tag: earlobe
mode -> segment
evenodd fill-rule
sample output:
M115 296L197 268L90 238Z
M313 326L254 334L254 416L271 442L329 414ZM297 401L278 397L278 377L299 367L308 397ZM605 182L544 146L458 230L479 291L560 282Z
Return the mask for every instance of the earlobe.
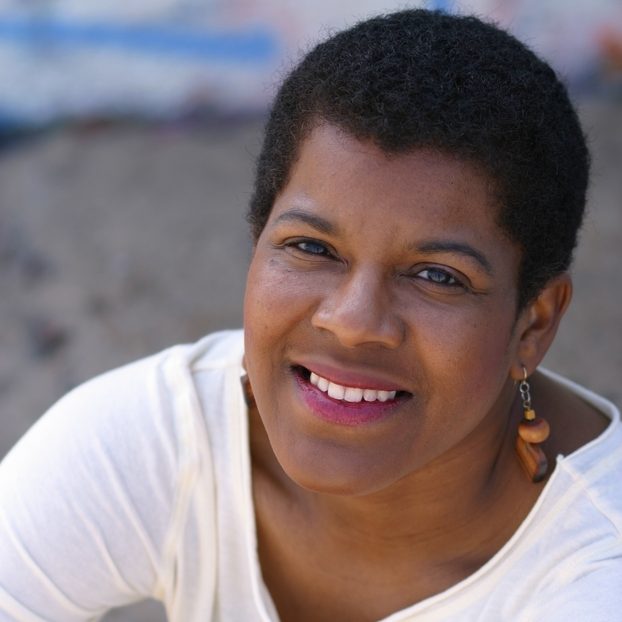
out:
M569 305L572 295L572 281L568 272L563 274L551 279L539 294L536 299L529 303L521 313L517 323L518 337L516 357L511 369L512 378L518 381L523 378L523 365L530 376L544 357L555 337L560 321Z

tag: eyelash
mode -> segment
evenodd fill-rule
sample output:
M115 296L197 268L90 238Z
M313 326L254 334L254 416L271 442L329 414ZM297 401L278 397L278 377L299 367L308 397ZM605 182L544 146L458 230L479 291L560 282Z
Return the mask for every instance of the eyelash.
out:
M461 289L467 291L470 289L465 282L457 277L449 270L434 266L427 266L416 272L405 276L422 280L434 287L450 289ZM301 253L310 257L336 258L335 253L330 250L325 243L311 238L291 240L282 246ZM442 275L446 282L439 282L431 278L422 277L424 273ZM315 246L319 252L310 251L308 246Z
M425 273L430 273L440 275L445 279L445 282L439 282L430 277L423 279L435 285L454 288L459 287L466 289L465 285L449 271L436 267L427 267L415 274L416 278L423 278L421 275Z
M334 256L332 252L327 248L326 244L314 239L299 239L286 243L284 246L301 252L307 255L313 256L330 257ZM303 245L311 246L312 245L321 249L321 252L313 252L309 250L304 250Z

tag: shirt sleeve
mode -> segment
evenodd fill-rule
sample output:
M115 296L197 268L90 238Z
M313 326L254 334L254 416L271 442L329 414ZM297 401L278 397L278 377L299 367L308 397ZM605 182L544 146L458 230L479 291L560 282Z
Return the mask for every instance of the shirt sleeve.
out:
M99 619L108 609L151 597L160 598L163 555L174 505L177 462L174 424L154 361L147 359L95 379L70 393L45 414L7 456L0 466L0 622L68 622Z

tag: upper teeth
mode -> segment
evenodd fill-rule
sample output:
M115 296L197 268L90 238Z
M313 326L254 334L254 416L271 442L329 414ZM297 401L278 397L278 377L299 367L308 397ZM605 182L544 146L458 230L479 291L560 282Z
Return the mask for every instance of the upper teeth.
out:
M395 398L397 391L391 391L357 388L344 386L330 381L311 372L310 377L310 382L324 392L328 393L329 396L335 399L344 400L350 402L360 402L364 400L368 402L379 401L383 402Z

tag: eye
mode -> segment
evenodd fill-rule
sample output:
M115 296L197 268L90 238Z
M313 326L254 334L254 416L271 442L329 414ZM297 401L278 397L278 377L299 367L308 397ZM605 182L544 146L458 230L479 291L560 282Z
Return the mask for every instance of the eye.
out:
M326 255L330 254L327 248L322 244L314 240L303 240L294 244L300 250L306 253L314 255Z
M465 284L456 278L450 271L436 267L428 267L416 273L416 278L419 278L429 282L435 285L454 288L461 288L466 289Z
M285 244L286 247L296 252L309 256L328 257L332 257L333 255L328 246L323 243L313 239L296 239L298 240L293 240Z

